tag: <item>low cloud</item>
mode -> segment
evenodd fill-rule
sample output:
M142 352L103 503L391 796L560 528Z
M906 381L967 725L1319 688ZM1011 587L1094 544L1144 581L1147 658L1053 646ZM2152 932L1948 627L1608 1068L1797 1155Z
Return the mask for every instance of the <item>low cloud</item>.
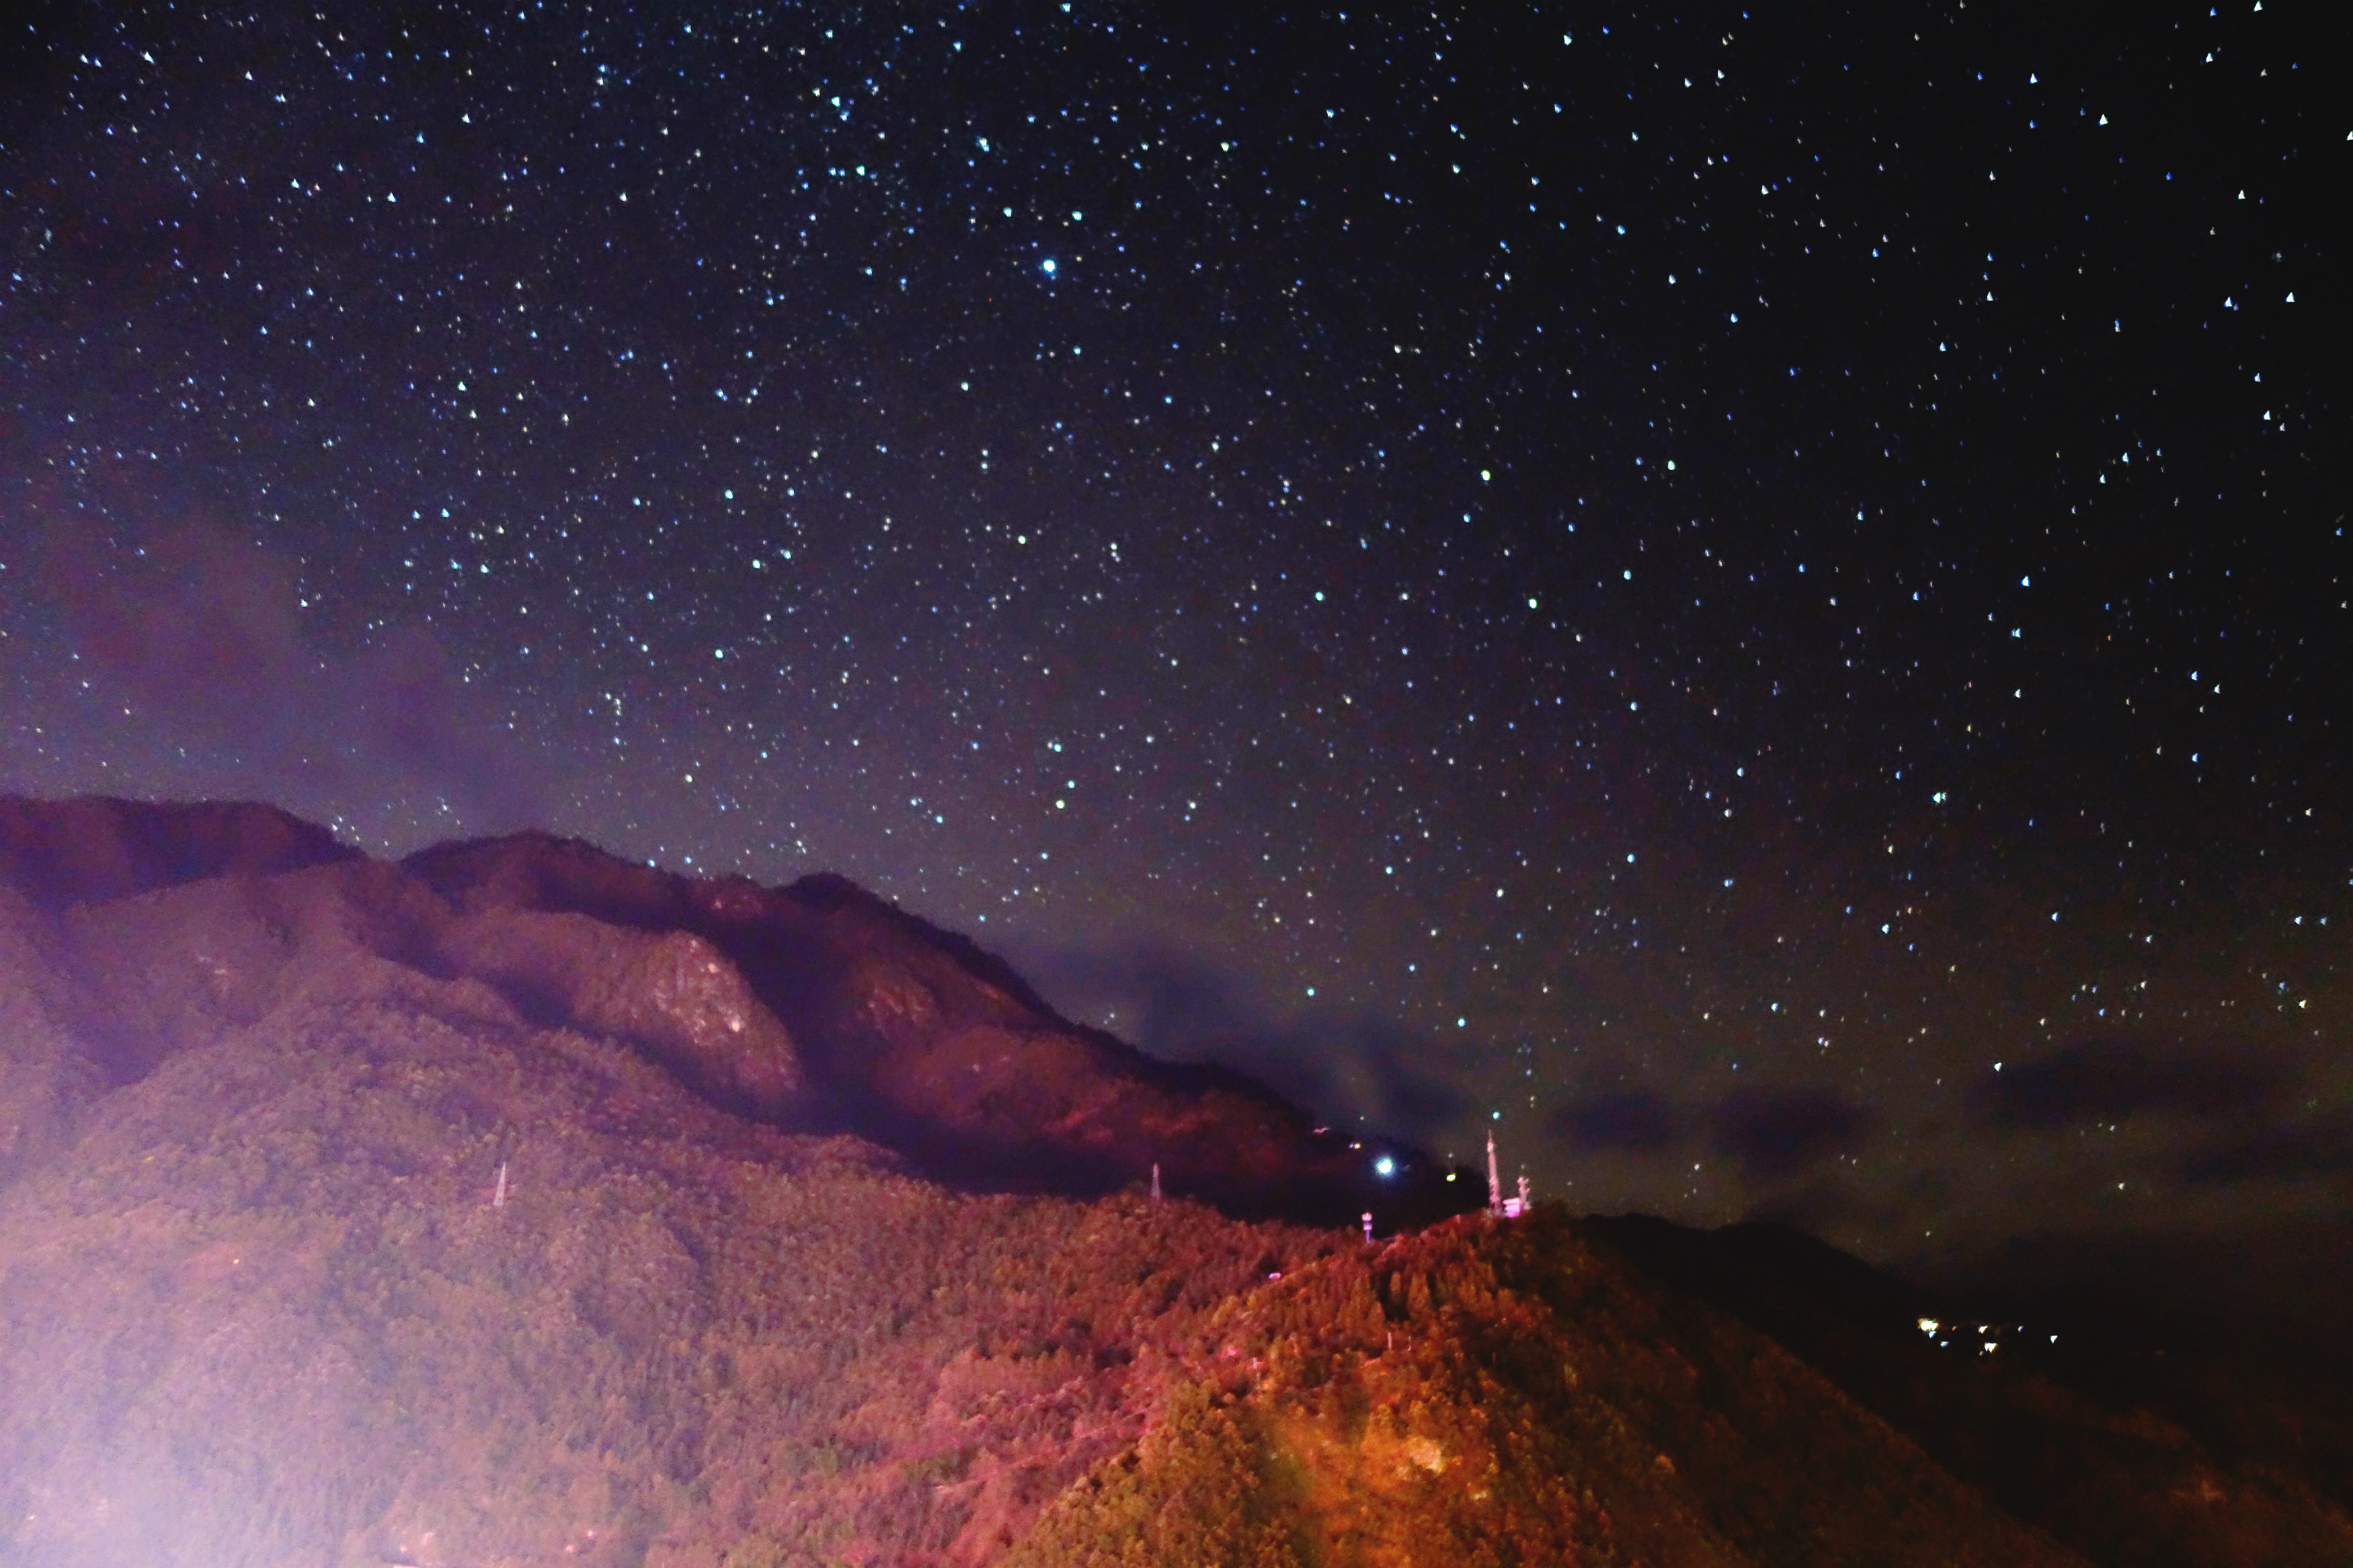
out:
M2164 1110L2208 1121L2232 1121L2274 1103L2294 1076L2292 1065L2282 1055L2247 1042L2221 1038L2153 1040L2118 1037L2079 1040L2041 1058L2008 1063L1979 1084L1975 1102L1981 1120L2004 1130L2044 1130Z
M1582 1093L1559 1105L1546 1120L1546 1134L1574 1152L1612 1150L1647 1152L1667 1148L1684 1135L1686 1119L1680 1108L1665 1096L1648 1089L1604 1089Z
M2289 1181L2353 1173L2353 1110L2339 1109L2323 1114L2276 1124L2257 1126L2232 1136L2188 1158L2183 1174L2189 1182L2203 1185L2224 1184L2243 1181Z
M1018 954L1017 964L1073 1020L1101 1026L1155 1055L1177 1056L1199 1041L1249 1027L1255 1012L1241 1000L1240 984L1187 953L1161 944L1141 942L1107 946Z
M1313 1011L1281 1018L1253 1001L1247 982L1163 945L1139 943L1023 957L1020 965L1073 1019L1106 1027L1157 1058L1216 1062L1246 1073L1330 1121L1358 1116L1380 1131L1418 1141L1430 1139L1472 1108L1450 1072L1456 1066L1431 1037L1381 1018L1355 1013Z
M1870 1117L1861 1106L1826 1089L1803 1088L1792 1089L1741 1089L1720 1100L1707 1119L1712 1143L1717 1152L1738 1159L1745 1176L1753 1181L1778 1182L1801 1173L1824 1161L1852 1150L1868 1130Z

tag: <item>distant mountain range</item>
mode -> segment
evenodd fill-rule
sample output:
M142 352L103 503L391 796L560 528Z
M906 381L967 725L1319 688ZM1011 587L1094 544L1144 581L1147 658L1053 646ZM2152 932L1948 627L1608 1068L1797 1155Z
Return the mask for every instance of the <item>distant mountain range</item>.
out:
M269 806L0 799L0 1564L607 1564L750 1568L786 1564L2353 1563L2353 1428L2317 1388L2222 1380L2006 1325L1959 1321L1942 1302L1790 1230L1685 1231L1654 1220L1486 1215L1484 1183L1404 1145L1320 1131L1308 1113L1236 1073L1162 1062L1060 1017L999 960L836 877L776 888L671 876L543 834L445 846L384 864Z

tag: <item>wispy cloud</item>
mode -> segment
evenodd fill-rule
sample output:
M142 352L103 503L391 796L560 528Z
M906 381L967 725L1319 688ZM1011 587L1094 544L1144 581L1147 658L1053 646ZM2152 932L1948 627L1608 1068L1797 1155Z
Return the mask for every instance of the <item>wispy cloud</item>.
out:
M32 594L55 620L93 695L142 727L152 745L183 760L191 792L258 795L313 811L343 802L406 795L418 810L438 800L476 831L526 826L544 815L545 771L442 640L418 624L388 628L355 648L325 648L307 635L299 563L207 521L107 531L78 523L53 526L38 559Z

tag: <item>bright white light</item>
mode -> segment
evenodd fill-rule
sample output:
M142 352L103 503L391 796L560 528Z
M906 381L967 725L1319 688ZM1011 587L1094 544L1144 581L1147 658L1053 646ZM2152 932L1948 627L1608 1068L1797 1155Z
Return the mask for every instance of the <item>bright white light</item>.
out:
M1384 1155L1376 1161L1375 1167L1377 1173L1385 1178L1393 1175L1395 1171L1395 1161L1390 1157Z

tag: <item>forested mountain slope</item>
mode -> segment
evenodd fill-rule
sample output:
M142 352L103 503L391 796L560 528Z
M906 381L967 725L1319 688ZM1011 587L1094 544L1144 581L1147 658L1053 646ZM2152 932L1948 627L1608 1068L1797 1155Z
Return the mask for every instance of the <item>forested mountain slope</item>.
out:
M202 808L201 832L164 807L0 802L0 1563L42 1568L107 1564L727 1564L2065 1563L2083 1560L1998 1505L1741 1311L1709 1304L1566 1213L1442 1218L1366 1243L1355 1227L1304 1224L1370 1191L1369 1152L1314 1136L1303 1113L1243 1079L1164 1065L1057 1018L1003 964L834 879L776 889L675 879L536 835L373 863L260 808ZM1464 1188L1422 1164L1384 1226L1459 1205ZM2295 1522L2325 1553L2343 1517L2316 1500ZM1158 1152L1180 1196L1155 1204L1134 1177Z

